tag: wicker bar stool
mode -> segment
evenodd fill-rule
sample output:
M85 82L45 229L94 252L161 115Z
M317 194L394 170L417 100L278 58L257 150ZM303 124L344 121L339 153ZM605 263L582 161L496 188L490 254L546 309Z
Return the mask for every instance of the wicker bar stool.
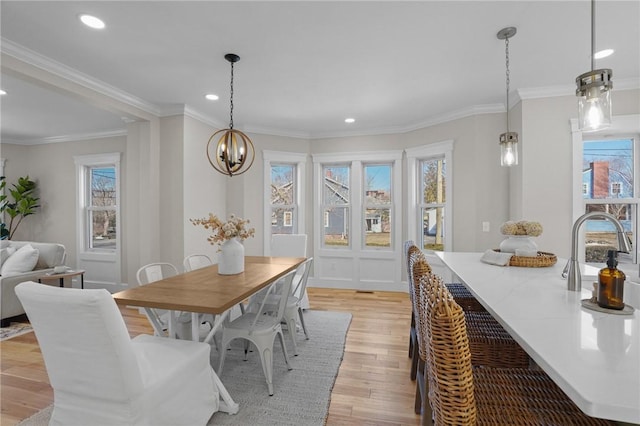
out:
M466 328L469 332L468 339L472 365L488 367L529 369L529 357L519 345L500 325L488 312L466 312ZM414 410L417 415L423 410L428 410L427 396L429 385L423 378L425 366L427 359L428 344L423 340L427 337L420 335L424 329L423 318L429 307L424 295L428 286L439 286L447 289L440 276L430 273L431 269L425 261L418 259L413 262L414 290L414 308L416 312L416 326L418 333L418 349L419 357L416 376L416 390Z
M430 280L423 285L419 294L420 304L426 304L428 308L421 310L422 316L418 321L420 338L428 348L426 352L426 380L429 384L429 400L433 415L423 416L423 424L431 424L432 419L436 426L445 425L612 425L612 422L586 416L543 371L538 370L480 367L472 366L472 355L470 350L464 311L455 301L444 285L436 280Z
M412 269L409 262L410 254L410 249L415 246L413 240L409 240L404 242L404 251L403 249L404 260L407 270L408 291L412 307L411 315L408 357L412 359L412 366L410 375L412 380L414 380L416 375L415 364L416 366L417 360L414 351L417 351L417 333L415 323L415 312L413 308L414 300L414 295L412 279Z

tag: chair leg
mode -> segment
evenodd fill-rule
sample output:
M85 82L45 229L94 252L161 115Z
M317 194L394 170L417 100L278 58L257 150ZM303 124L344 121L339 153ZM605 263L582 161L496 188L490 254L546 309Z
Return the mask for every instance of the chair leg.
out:
M411 365L410 376L411 380L416 380L418 370L419 356L419 349L416 335L412 333L411 343L410 348L411 346L412 352L410 355L411 361Z
M300 306L298 309L299 319L300 317L300 323L302 327L303 331L305 335L306 340L309 340L309 336L308 331L305 324L303 313L303 310Z
M288 318L287 327L288 325L289 333L290 337L291 337L294 354L294 356L298 356L297 346L296 341L296 323L295 316L291 316L293 317Z
M415 318L413 310L411 315L410 332L410 337L408 355L409 358L412 358L414 353L414 344L416 331L415 326ZM415 376L416 375L412 375L412 380L414 380Z
M225 339L224 332L220 348L220 352L219 353L220 357L218 369L217 374L220 375L222 374L226 353L226 349L228 345L231 342L227 342Z
M269 395L272 396L273 394L272 371L273 373L273 357L272 348L262 348L261 353L260 353L263 370L268 387Z
M285 362L287 366L288 370L292 370L292 368L289 362L288 352L287 351L282 331L281 330L276 334L278 334L283 351Z

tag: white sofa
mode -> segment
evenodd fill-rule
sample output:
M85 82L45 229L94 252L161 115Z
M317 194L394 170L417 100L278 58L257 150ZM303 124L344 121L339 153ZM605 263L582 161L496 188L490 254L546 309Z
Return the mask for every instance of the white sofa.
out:
M4 240L0 242L0 250L8 247L18 249L29 243L33 248L37 249L39 253L36 265L31 271L5 276L0 276L0 313L2 326L6 326L9 322L9 318L26 313L24 309L17 297L14 290L19 283L27 281L38 281L38 277L46 273L53 271L53 267L64 264L66 253L65 247L62 244Z

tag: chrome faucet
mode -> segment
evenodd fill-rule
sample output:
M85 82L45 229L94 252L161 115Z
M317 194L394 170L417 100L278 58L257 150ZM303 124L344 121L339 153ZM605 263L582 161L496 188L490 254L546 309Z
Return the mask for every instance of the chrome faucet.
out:
M600 212L590 212L583 215L576 220L573 226L572 233L572 248L571 257L567 263L562 273L562 278L568 278L567 283L567 287L569 291L581 291L581 275L577 258L578 248L578 231L581 225L587 220L596 218L608 220L614 224L617 229L617 236L619 252L628 253L631 251L631 244L625 233L623 226L614 216L608 213Z

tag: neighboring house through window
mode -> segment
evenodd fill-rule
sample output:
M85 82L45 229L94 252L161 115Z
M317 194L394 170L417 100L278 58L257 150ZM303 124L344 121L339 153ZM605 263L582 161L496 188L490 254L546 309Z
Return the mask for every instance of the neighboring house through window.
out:
M583 186L587 184L590 190L582 194L585 212L603 212L610 213L620 221L632 243L637 248L637 224L638 206L636 170L636 154L637 142L634 137L584 140L582 148ZM617 250L616 229L608 220L589 220L583 225L585 254L585 262L602 263L606 262L607 250ZM636 262L636 252L632 253L633 262Z

